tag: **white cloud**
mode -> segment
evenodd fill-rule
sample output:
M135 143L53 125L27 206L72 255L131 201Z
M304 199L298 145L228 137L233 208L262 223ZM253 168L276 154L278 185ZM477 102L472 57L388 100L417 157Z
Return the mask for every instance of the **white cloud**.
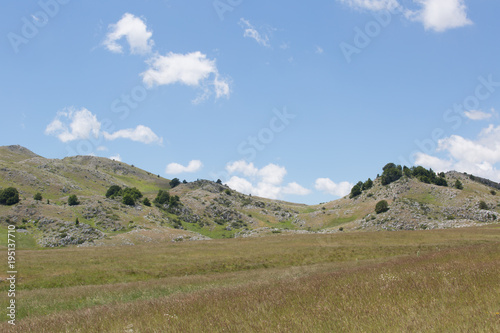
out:
M485 112L478 110L465 111L464 114L468 119L475 120L483 120L491 118L495 113L495 112L492 108L492 112L490 113Z
M468 173L498 181L500 181L500 171L497 166L500 161L500 126L491 125L481 131L476 140L472 140L456 135L445 138L439 141L437 151L446 153L447 158L440 158L426 154L421 153L417 153L415 164L433 168L439 171L444 171L455 170Z
M121 162L122 161L121 158L120 154L116 154L116 155L109 157L109 159Z
M63 111L58 112L55 119L45 128L45 135L55 135L60 141L65 142L90 139L91 137L98 138L101 134L107 140L114 140L119 138L123 138L147 144L155 143L162 144L163 139L159 137L148 127L139 124L135 129L125 129L110 133L101 131L101 123L93 113L84 108L77 110L73 108L68 108ZM96 148L99 151L105 151L108 149L102 145Z
M315 53L318 54L323 54L324 52L323 48L319 47L321 46L316 46L316 48Z
M354 185L350 183L345 181L340 183L334 183L331 179L327 178L318 178L315 182L315 189L336 196L342 197L350 193L353 186Z
M442 32L449 29L466 26L472 24L472 22L467 16L467 8L463 0L414 0L422 6L421 10L413 11L409 10L406 15L410 20L422 22L426 30L433 30L437 32Z
M287 172L285 167L280 166L271 163L260 169L256 168L253 164L242 160L227 164L226 169L229 174L239 173L250 179L237 176L232 176L226 184L233 189L240 192L273 199L281 198L284 194L299 195L306 195L311 194L309 190L294 182L282 185L285 176Z
M154 42L151 38L152 36L152 32L147 30L147 27L143 20L127 12L117 23L109 25L109 31L103 43L108 50L117 53L123 53L123 46L116 42L125 37L130 47L130 53L135 54L146 54L151 52Z
M400 7L400 6L397 0L338 0L341 2L353 8L358 9L370 10L372 11L391 10Z
M241 18L239 22L239 24L244 30L244 37L252 38L253 39L259 44L266 47L270 47L268 34L264 33L261 33L257 31L249 21L244 19L245 18Z
M199 171L203 166L202 162L199 160L193 160L189 162L187 166L184 166L180 164L176 163L171 163L167 165L165 172L168 174L192 173Z
M153 143L162 144L163 138L158 137L150 128L142 125L138 125L135 129L122 129L110 134L111 133L103 132L104 138L108 140L115 140L119 138L128 139L138 142L149 144Z
M77 110L73 108L69 108L65 110L58 112L55 119L46 127L45 134L48 135L55 135L63 142L67 142L75 140L81 140L93 137L97 138L100 132L101 124L97 119L95 115L88 110L84 108Z
M303 195L307 195L311 193L311 190L308 189L303 187L297 183L295 182L291 182L293 183L290 183L282 189L283 193L288 194Z
M202 96L198 97L196 101L202 101L213 91L217 98L224 97L229 97L230 91L229 80L220 76L216 64L216 60L208 59L206 55L198 51L186 54L177 54L171 52L164 56L157 55L148 60L149 67L145 72L141 73L144 82L148 87L180 83L189 86L202 88L203 92Z

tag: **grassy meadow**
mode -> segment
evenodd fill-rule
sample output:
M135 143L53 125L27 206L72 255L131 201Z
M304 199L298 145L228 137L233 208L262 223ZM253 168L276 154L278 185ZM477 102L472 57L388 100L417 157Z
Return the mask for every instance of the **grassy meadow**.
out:
M0 332L281 332L500 332L500 225L489 225L485 227L421 231L377 232L289 235L279 234L267 237L187 242L155 243L131 246L18 250L17 315L16 327L7 324L5 315L1 317ZM7 283L2 279L0 305L4 310L7 305ZM6 263L6 248L1 254Z

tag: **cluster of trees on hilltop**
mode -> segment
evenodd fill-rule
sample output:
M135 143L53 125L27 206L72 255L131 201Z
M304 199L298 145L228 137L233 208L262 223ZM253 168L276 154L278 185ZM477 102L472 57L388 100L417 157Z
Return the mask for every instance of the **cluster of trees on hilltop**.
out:
M437 174L431 169L426 169L422 166L418 166L409 168L406 166L397 165L393 163L388 163L383 168L383 173L379 176L382 185L387 185L396 181L405 176L409 178L416 178L422 182L429 184L434 184L440 186L448 186L444 172ZM359 182L351 189L350 198L353 198L361 194L363 190L367 190L374 185L370 178L365 182ZM461 187L461 183L459 187L455 185L457 188Z

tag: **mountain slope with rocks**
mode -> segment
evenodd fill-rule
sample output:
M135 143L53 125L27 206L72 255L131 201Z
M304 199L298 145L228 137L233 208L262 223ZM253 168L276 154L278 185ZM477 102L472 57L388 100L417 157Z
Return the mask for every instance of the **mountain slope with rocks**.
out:
M20 146L0 146L0 190L15 186L19 193L20 202L14 205L0 205L0 228L6 229L8 223L15 223L19 234L30 244L45 247L65 246L130 245L147 242L161 242L233 237L250 237L283 233L332 232L371 230L408 230L461 227L494 223L500 220L499 200L495 191L500 185L488 180L456 172L450 172L443 176L449 186L439 186L426 183L416 178L404 176L389 184L383 185L383 177L376 178L370 188L351 198L347 196L338 200L311 206L267 199L239 193L218 182L203 180L174 184L169 180L128 164L99 157L79 156L60 159L46 159ZM107 190L114 185L123 189L137 188L143 197L132 205L124 204L121 196L106 197ZM178 201L154 202L159 190L168 192L170 198L176 197ZM382 200L387 200L389 210L376 215L374 206ZM68 199L73 195L77 196L79 205L68 205ZM462 190L452 186L458 180L464 185ZM146 205L143 201L145 197L153 205ZM37 193L41 195L41 200L34 200Z

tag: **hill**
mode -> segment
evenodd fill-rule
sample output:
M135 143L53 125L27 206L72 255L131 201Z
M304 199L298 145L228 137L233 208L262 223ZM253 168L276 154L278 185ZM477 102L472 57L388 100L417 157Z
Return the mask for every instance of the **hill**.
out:
M426 183L417 178L404 176L390 184L382 185L385 181L383 176L375 179L372 186L353 198L347 197L323 204L310 206L256 197L239 193L222 184L206 180L182 183L172 188L169 180L127 164L100 157L80 156L57 159L46 159L20 146L0 146L0 188L15 187L20 193L20 203L10 206L0 206L1 231L6 232L6 222L16 223L25 247L75 245L81 246L133 244L139 243L255 236L283 233L332 232L364 230L406 230L460 227L496 222L499 216L498 199L494 190L499 184L457 172L450 172L443 176L449 185L461 180L463 189ZM159 190L168 191L171 198L178 195L179 203L174 205L157 203L147 207L138 200L132 206L122 203L121 196L106 198L106 191L114 185L124 188L136 188L153 204ZM375 205L381 200L388 201L389 211L379 214L375 214ZM68 205L68 197L76 194L81 204L72 206ZM34 200L36 192L42 194L42 200Z

